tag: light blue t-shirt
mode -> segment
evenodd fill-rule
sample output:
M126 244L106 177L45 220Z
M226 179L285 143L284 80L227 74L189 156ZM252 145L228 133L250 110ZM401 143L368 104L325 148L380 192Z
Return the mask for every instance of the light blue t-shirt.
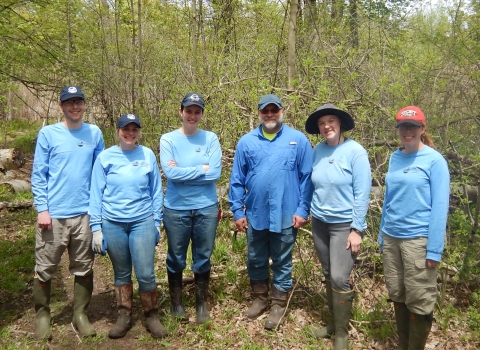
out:
M220 144L216 135L212 132L199 129L195 135L191 136L186 136L178 130L173 131L163 135L160 140L160 161L163 172L167 180L165 200L164 204L168 209L179 210L201 209L215 204L218 202L215 183L220 179L222 164L222 154ZM177 166L173 167L166 164L173 159ZM201 165L209 165L210 168L206 173Z
M78 129L70 130L61 123L57 123L42 128L38 134L31 178L32 190L34 198L34 204L38 212L48 210L51 218L58 219L69 218L87 213L89 204L91 172L95 159L104 148L104 141L101 131L97 126L85 123Z
M441 261L441 256L443 252L449 202L449 188L450 178L447 162L440 153L426 145L417 152L405 154L399 148L391 155L388 172L386 176L386 188L379 235L380 248L383 249L383 233L398 239L411 239L419 237L427 237L427 252L426 259Z
M91 231L101 230L102 219L120 222L132 222L144 219L153 215L155 226L159 227L163 218L162 213L163 196L161 178L156 158L153 152L148 147L138 146L135 150L126 151L115 145L105 150L98 156L93 168L91 193L89 210Z
M368 210L371 188L371 173L367 152L362 146L352 139L347 139L342 143L335 146L329 146L325 141L318 144L313 150L313 169L311 178L315 189L312 200L311 211L312 216L326 223L332 224L350 222L352 228L363 231L367 228L366 215Z

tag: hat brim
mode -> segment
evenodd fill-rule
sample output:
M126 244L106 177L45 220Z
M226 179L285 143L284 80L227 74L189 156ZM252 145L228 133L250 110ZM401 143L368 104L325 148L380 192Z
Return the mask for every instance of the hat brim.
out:
M85 98L83 94L70 94L70 95L65 97L59 101L64 102L69 100L73 98L79 98L83 100L85 100Z
M184 107L188 107L194 105L198 106L199 107L200 107L203 111L204 107L202 104L193 102L187 102L181 105Z
M350 114L346 112L339 109L331 108L325 108L323 109L317 110L310 115L307 119L305 125L305 129L307 133L312 134L319 134L320 132L319 128L317 123L319 118L328 115L334 115L340 118L341 122L341 127L343 131L347 131L352 130L355 126L354 121Z
M123 128L132 123L137 125L140 129L141 127L141 126L138 122L134 121L129 121L125 123L117 123L117 128Z
M266 107L271 104L275 105L282 110L283 106L277 102L266 102L260 105L259 106L259 110L263 110Z
M405 119L398 122L395 127L398 128L400 125L405 124L412 124L416 126L421 126L425 125L420 122L415 120Z

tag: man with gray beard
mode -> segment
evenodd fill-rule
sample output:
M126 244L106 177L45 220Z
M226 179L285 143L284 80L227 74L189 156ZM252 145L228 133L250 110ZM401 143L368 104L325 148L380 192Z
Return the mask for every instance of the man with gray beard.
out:
M253 303L246 313L247 318L253 319L262 314L268 307L269 277L269 259L271 256L273 276L271 286L271 311L265 323L265 329L274 329L283 322L289 292L292 287L292 252L298 229L307 222L313 191L313 187L310 179L312 168L312 147L305 135L298 131L282 123L284 110L281 100L275 95L269 94L262 97L258 104L260 126L242 137L237 146L231 175L229 196L230 208L233 213L236 226L239 231L246 232L248 249L247 256L247 269L251 284Z

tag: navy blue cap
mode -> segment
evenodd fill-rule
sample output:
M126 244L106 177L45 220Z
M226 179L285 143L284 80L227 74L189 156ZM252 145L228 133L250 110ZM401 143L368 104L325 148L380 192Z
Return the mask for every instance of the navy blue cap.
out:
M127 126L127 125L131 123L135 123L140 129L141 127L141 125L139 117L133 114L123 114L119 119L117 122L117 128L123 128Z
M187 93L184 97L181 104L183 107L187 107L191 105L196 105L202 108L203 111L204 107L204 101L203 97L199 94L195 93Z
M258 109L261 110L265 108L268 104L274 104L279 108L283 108L282 102L281 102L280 98L273 94L266 94L268 95L264 95L260 100L258 104Z
M85 100L85 97L81 89L77 86L70 86L63 88L60 94L60 101L64 101L68 100L72 98L80 98Z

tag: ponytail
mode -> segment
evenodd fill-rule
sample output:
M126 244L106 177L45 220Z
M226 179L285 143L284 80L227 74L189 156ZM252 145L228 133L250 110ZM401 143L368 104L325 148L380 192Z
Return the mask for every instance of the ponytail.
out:
M426 145L430 147L434 148L434 144L432 140L428 134L427 133L426 128L425 126L425 131L421 136L421 141Z

